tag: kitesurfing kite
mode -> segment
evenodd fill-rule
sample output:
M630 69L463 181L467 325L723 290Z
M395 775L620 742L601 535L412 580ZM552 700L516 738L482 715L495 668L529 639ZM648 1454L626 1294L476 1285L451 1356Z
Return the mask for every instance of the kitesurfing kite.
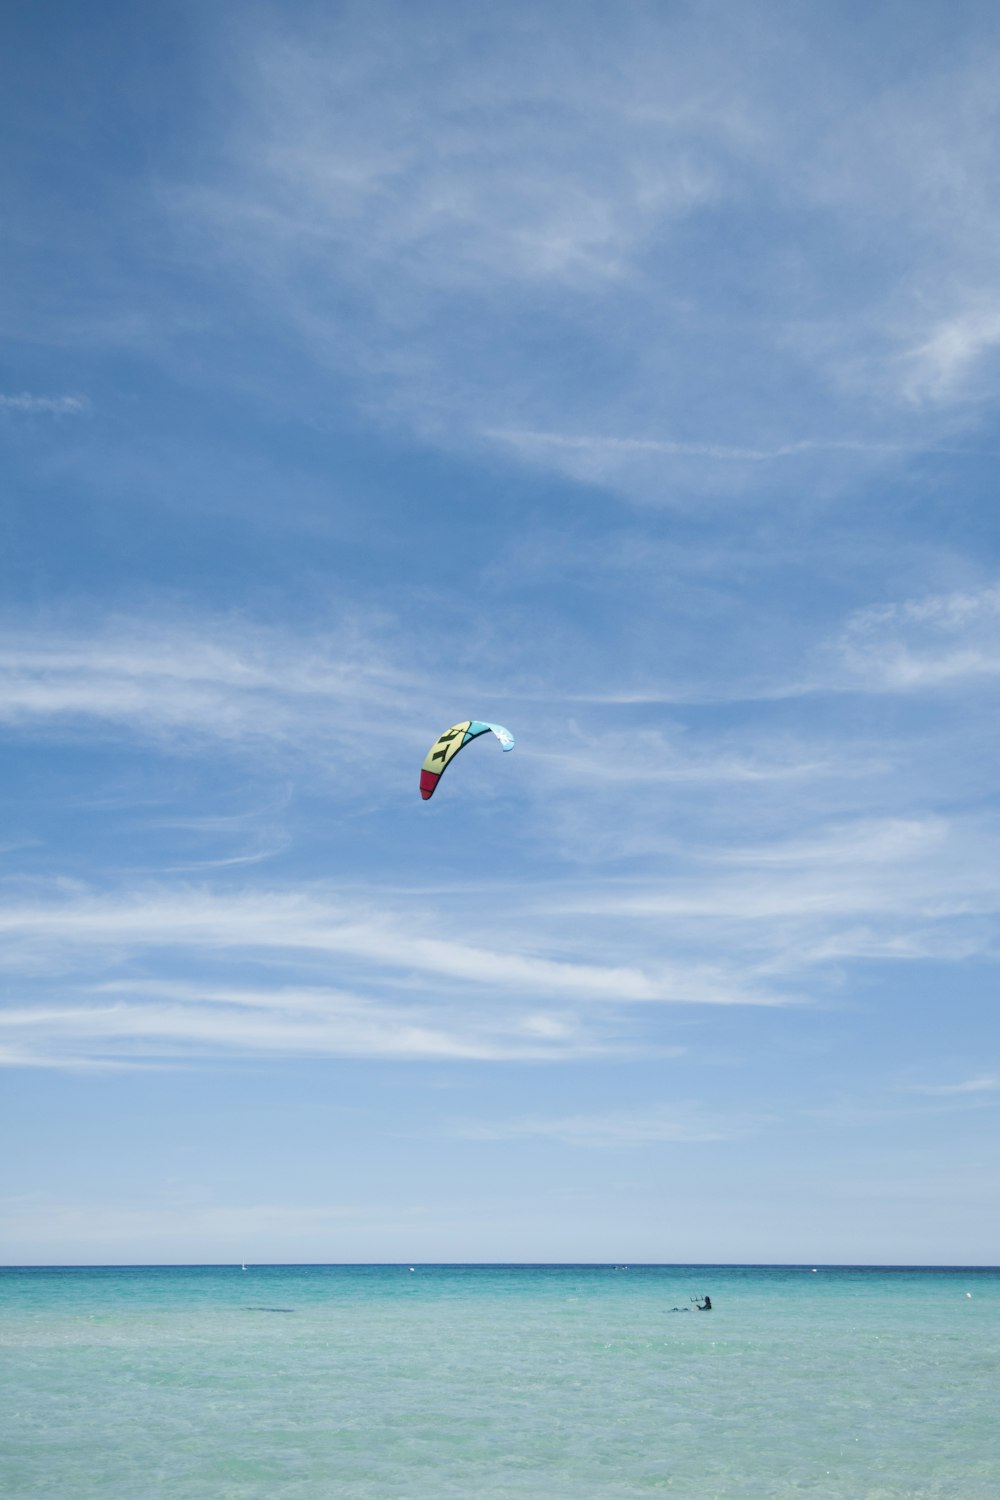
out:
M431 747L424 761L420 775L420 791L422 799L427 800L432 796L443 773L459 750L475 738L487 732L492 732L498 740L504 753L514 748L514 739L510 731L500 725L478 721L464 721L453 726L440 735Z

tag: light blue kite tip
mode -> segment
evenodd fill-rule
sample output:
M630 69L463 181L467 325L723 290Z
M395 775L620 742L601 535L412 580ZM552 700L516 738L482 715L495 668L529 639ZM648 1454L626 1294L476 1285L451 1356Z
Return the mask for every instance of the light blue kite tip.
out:
M470 721L463 743L482 734L487 731L491 731L498 740L503 751L508 751L514 748L515 741L510 731L503 726L485 721Z
M501 725L490 724L489 727L492 731L500 743L502 750L505 752L512 750L515 744L514 738L510 731Z

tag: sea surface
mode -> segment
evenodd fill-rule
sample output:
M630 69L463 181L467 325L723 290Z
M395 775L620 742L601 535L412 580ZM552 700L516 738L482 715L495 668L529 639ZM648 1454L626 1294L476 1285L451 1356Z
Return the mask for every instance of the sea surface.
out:
M10 1500L487 1500L612 1500L666 1494L685 1500L791 1500L997 1500L1000 1495L1000 1270L695 1266L250 1266L0 1269L0 1495ZM708 1292L713 1311L683 1311Z

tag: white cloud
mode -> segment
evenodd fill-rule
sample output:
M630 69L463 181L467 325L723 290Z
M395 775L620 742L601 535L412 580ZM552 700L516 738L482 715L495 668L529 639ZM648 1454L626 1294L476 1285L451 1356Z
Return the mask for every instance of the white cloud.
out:
M505 887L502 902L475 881L435 893L425 887L348 893L319 885L224 891L207 885L98 892L71 886L9 900L0 909L0 958L12 997L2 1023L7 1044L27 1062L47 1056L60 1065L85 1060L281 1053L384 1057L551 1060L627 1052L655 1033L648 1007L776 1006L831 996L839 966L857 959L909 962L928 957L943 961L995 952L1000 891L994 836L979 821L937 818L857 820L802 837L686 849L669 876L566 882L527 880Z
M442 907L429 923L427 888L373 895L370 902L317 888L228 893L201 887L98 894L70 888L52 899L11 901L0 908L1 966L8 972L11 998L0 1020L11 1063L47 1057L60 1066L88 1060L279 1053L382 1057L550 1060L629 1051L637 1045L636 1005L774 1006L793 998L742 963L666 958L659 944L645 944L638 956L619 962L602 937L533 909L538 893L517 892L513 909L491 925L488 903L466 901L450 917ZM235 967L250 979L219 979Z
M725 968L743 963L763 986L785 977L801 994L828 995L824 972L832 978L838 965L862 958L906 962L929 958L944 961L995 955L1000 934L1000 881L994 830L976 819L935 818L856 823L834 828L811 841L773 837L765 843L701 849L667 878L636 877L553 898L554 910L593 924L611 943L631 932L636 945L650 941L652 931L678 954L715 952L724 955Z
M396 741L419 722L429 734L428 705L486 696L537 720L538 703L603 707L743 701L776 702L824 692L924 692L1000 674L1000 587L992 586L859 610L814 661L793 662L785 678L729 680L707 673L694 682L611 684L604 690L568 679L518 687L529 663L518 656L504 663L501 644L488 637L455 648L439 681L412 665L410 657L438 661L437 638L427 633L423 648L398 656L400 621L315 630L308 636L238 618L123 616L87 622L0 625L0 723L22 732L122 735L185 750L213 741L233 749L279 751L290 759L338 759L370 759L380 751L379 729L392 714ZM534 748L539 763L570 777L633 780L749 782L867 774L886 762L881 745L849 757L823 740L775 746L762 737L751 754L717 740L710 746L656 730L632 731L624 742L617 727L553 732L550 719L538 724ZM603 748L616 738L621 742L610 759Z
M914 402L944 402L957 400L968 394L968 387L987 356L1000 348L1000 309L977 307L949 317L936 326L925 341L905 354L900 361L904 371L902 389L904 395Z
M756 728L621 727L610 704L583 730L561 722L548 700L527 710L518 766L531 800L530 843L561 864L541 879L527 869L498 896L488 867L430 889L400 876L391 888L253 880L253 867L283 847L287 833L269 802L239 816L192 808L172 820L174 840L201 841L191 858L149 856L148 870L218 869L218 884L119 883L105 890L59 882L9 892L0 912L0 962L16 986L5 1037L15 1060L46 1056L61 1064L176 1055L322 1051L334 1055L509 1058L584 1056L628 1049L656 1028L630 1008L772 1006L830 999L841 967L855 960L957 959L996 952L1000 886L992 822L986 811L926 812L917 767L926 745L914 746L909 727L845 749L840 723L807 735ZM407 712L426 687L348 633L310 640L233 621L156 625L125 619L94 630L9 631L0 643L0 674L12 686L7 711L22 730L57 722L75 736L87 722L197 750L222 743L325 763L375 755L386 714ZM913 668L1000 642L1000 593L986 587L870 608L852 616L827 659L826 691L898 692L901 680L933 689L960 676ZM94 976L132 986L110 1001L93 993ZM244 865L246 889L224 888L225 868ZM169 975L182 976L192 995L155 989ZM906 675L885 665L902 649L912 666ZM462 1010L469 987L477 994L475 1023ZM396 755L419 759L424 733Z
M977 589L868 608L858 612L848 622L835 647L843 684L870 691L899 692L927 691L1000 675L1000 586L991 584Z
M934 1097L951 1097L972 1096L1000 1091L1000 1077L989 1075L980 1075L958 1083L940 1084L914 1084L906 1085L904 1091Z
M174 1005L162 1000L154 984L147 993L141 983L126 987L133 1002L85 1003L60 1007L41 1005L0 1011L0 1028L16 1037L21 1051L9 1060L14 1066L46 1061L53 1066L77 1066L81 1059L146 1062L218 1057L286 1056L455 1061L560 1060L605 1051L596 1041L589 1043L581 1028L565 1025L546 1036L535 1018L466 1017L416 1006L403 1010L329 990L213 991L212 987L173 987Z
M538 458L561 452L567 455L576 455L582 468L579 478L607 478L617 462L637 456L691 457L738 463L766 463L811 453L844 452L877 455L895 455L925 451L915 446L900 443L845 439L801 439L766 448L748 447L716 442L698 442L663 439L580 435L522 430L485 429L482 435L512 448L528 458Z
M182 747L215 740L236 747L282 746L293 756L299 746L315 756L319 744L336 740L338 754L371 755L379 743L374 731L387 712L404 710L420 691L415 674L399 671L381 659L377 647L350 629L303 638L241 620L207 617L196 620L114 617L88 627L10 626L0 632L0 721L15 729L41 729L78 733L85 726Z
M42 414L65 415L79 414L89 409L89 403L85 398L72 395L50 396L23 392L16 394L0 394L0 412L5 411L29 414Z
M752 28L723 48L700 28L633 12L625 24L567 37L553 22L507 13L486 34L460 21L432 57L427 54L424 30L400 7L390 27L320 24L306 40L266 31L250 37L243 96L235 103L223 170L175 190L165 205L176 224L227 271L228 289L259 303L324 364L347 365L365 390L358 397L380 421L395 419L445 447L474 445L499 416L515 420L526 406L561 416L582 394L560 369L558 327L573 327L602 367L601 351L627 327L626 384L649 391L649 319L665 339L685 321L692 294L674 289L659 263L680 225L745 195L742 173L760 162L768 97L752 100L742 45L760 49ZM541 316L553 320L550 340L533 339L526 361L517 329ZM720 452L681 442L676 452Z
M569 33L555 19L515 8L474 28L460 18L429 54L425 29L401 5L364 24L354 15L291 27L246 25L235 41L245 61L214 166L167 195L163 206L204 264L225 268L228 293L254 304L324 365L351 369L358 401L379 421L398 421L435 444L469 449L487 437L520 457L636 498L672 504L764 485L773 504L776 462L814 457L810 488L944 444L955 435L911 406L954 399L997 339L993 244L1000 206L989 168L996 142L990 50L959 42L952 62L858 84L856 69L830 42L822 18L746 17L729 7L724 25L708 23L704 12L580 17ZM711 215L713 252L702 263L699 225ZM706 435L704 411L718 413Z
M387 302L392 289L372 282L392 264L414 286L502 285L510 282L614 280L650 231L716 198L729 143L747 144L745 111L720 80L721 59L711 94L661 47L656 68L642 68L642 41L630 26L604 38L618 69L533 18L523 27L513 15L482 30L458 19L432 57L426 52L424 26L401 7L394 8L390 46L382 28L351 27L349 47L340 25L314 27L308 41L265 32L252 38L255 67L231 147L232 182L255 190L242 201L248 225L286 256L336 255L364 246L365 260L345 269ZM219 206L231 212L233 203L220 195ZM413 68L415 49L426 66Z
M538 923L524 924L537 899L537 891L522 892L505 921L521 934L515 940L489 931L490 917L482 910L476 922L484 928L482 941L476 941L467 916L455 915L448 925L462 930L462 938L450 938L442 911L435 920L437 936L427 937L427 904L434 894L421 884L406 892L373 892L368 902L315 888L267 889L243 893L217 892L205 887L151 889L143 894L94 894L78 890L60 900L10 902L0 907L0 931L6 934L6 961L16 966L24 954L50 956L54 964L106 948L109 953L164 949L286 955L312 961L336 955L369 971L423 975L440 983L475 984L479 989L573 1000L634 1003L658 1000L764 1004L778 1001L716 968L675 967L663 962L623 965L583 958L570 960L545 956L544 948L565 948L567 942ZM578 954L598 950L600 942L581 943L578 935L572 945Z
M692 786L807 781L835 773L840 776L861 772L866 767L829 759L808 759L786 747L762 747L751 752L684 743L684 736L656 730L633 730L626 736L619 730L569 732L557 748L543 748L532 753L541 773L564 785L574 782L630 786L663 784Z

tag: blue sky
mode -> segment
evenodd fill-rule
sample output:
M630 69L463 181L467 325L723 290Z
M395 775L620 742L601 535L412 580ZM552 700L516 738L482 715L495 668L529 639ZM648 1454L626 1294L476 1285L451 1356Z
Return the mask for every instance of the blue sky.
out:
M9 1262L535 1260L995 1262L1000 1257L997 772L1000 593L995 478L1000 447L1000 19L989 5L459 4L80 6L55 3L7 14L0 56L3 162L0 623L0 1020L3 1258ZM518 749L472 744L428 805L416 792L420 760L441 728L470 716L509 724Z

